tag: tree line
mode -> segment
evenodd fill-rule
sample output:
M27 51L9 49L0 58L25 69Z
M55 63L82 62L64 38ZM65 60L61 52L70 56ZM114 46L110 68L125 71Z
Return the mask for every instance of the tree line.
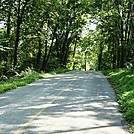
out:
M122 68L126 66L126 64L133 65L134 61L134 36L134 22L133 17L134 5L133 0L1 0L0 5L0 21L3 21L5 23L4 27L0 29L0 75L14 75L15 71L19 72L26 69L28 67L32 68L37 71L48 71L60 67L70 67L73 69L81 69L85 68L85 71L87 65L94 68L103 69ZM89 34L83 39L81 35L83 30L83 28L86 24L88 19L93 23L97 23L97 29L94 31L89 31Z
M98 70L110 69L123 68L127 67L132 69L133 67L134 69L134 1L132 0L112 0L106 1L108 0L102 0L100 1L98 0L98 10L93 12L92 17L98 23L97 27L95 31L90 31L88 36L84 38L84 42L82 45L85 43L94 52L92 53L94 61L96 61L95 66L97 66ZM96 53L95 55L93 54Z
M22 70L28 67L32 67L38 71L42 70L43 71L60 66L66 67L70 51L70 45L73 45L80 35L82 30L83 25L86 23L86 16L89 9L86 7L90 4L88 0L55 0L1 0L0 5L0 20L5 22L5 27L2 29L0 29L0 38L1 36L0 45L0 63L1 73L6 75L8 71L15 70Z

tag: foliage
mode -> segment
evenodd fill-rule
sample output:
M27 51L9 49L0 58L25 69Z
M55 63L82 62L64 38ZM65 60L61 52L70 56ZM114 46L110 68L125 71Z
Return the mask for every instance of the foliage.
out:
M84 69L86 70L91 68L100 70L103 69L122 68L130 65L134 66L134 47L133 40L134 38L133 7L134 9L132 0L123 0L122 2L118 0L112 1L114 0L100 0L102 1L94 0L56 0L20 0L16 1L10 0L7 3L7 0L2 0L0 3L0 21L4 22L5 26L0 29L0 69L1 67L0 75L9 76L8 70L13 70L16 72L20 72L28 67L33 68L37 71L49 71L56 68L61 66L76 69ZM91 22L96 23L97 27L96 31L90 31L86 37L82 38L82 34L83 28L86 24ZM81 51L79 55L79 50Z
M92 2L89 0L82 1L80 0L69 0L65 1L61 0L54 1L56 0L21 0L15 1L11 0L7 1L8 0L2 0L0 3L0 11L1 13L0 17L0 21L3 21L5 24L4 28L0 29L0 45L0 51L3 51L0 55L1 60L0 61L0 69L1 67L0 75L10 76L11 75L15 75L14 73L10 74L7 70L12 70L19 73L27 68L33 68L37 71L49 71L53 69L57 68L61 66L66 67L69 61L69 58L72 54L70 50L75 41L80 39L81 32L83 27L86 23L87 16L90 11L88 7ZM5 51L5 48L10 48L10 49Z
M114 70L103 71L105 75L107 75L110 80L112 83L117 94L117 98L120 105L121 110L123 113L123 114L127 120L130 124L133 132L134 132L134 71L133 71L126 69L119 69L117 70L118 69Z
M92 32L89 32L88 36L87 36L89 44L93 44L91 45L91 49L93 45L97 45L96 46L93 52L93 53L97 53L95 57L93 57L95 62L97 57L98 60L95 66L98 66L98 70L122 68L127 67L133 69L134 65L134 33L134 19L133 12L134 8L132 0L122 0L124 1L116 0L108 0L110 1L104 0L100 0L102 1L95 0L94 4L91 6L92 8L91 18L90 21L97 24L97 27L93 34ZM85 37L84 39L85 45L87 40ZM90 43L90 39L91 41L93 39L94 41ZM86 51L87 47L85 47Z

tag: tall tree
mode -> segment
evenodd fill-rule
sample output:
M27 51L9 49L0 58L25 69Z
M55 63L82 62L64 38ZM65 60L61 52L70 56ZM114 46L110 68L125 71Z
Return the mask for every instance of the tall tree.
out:
M17 64L17 61L18 47L20 39L20 30L23 19L24 13L25 13L25 9L27 5L30 0L18 0L15 4L16 18L17 19L16 22L16 30L15 28L16 32L16 38L15 36L16 40L15 38L14 54L14 65L13 63L14 67L15 68Z

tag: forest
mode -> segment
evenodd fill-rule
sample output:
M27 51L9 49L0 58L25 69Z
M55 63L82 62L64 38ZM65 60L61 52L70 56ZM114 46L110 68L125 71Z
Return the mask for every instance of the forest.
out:
M70 70L91 70L102 71L110 80L117 94L117 99L120 105L120 108L131 127L131 131L134 132L134 84L134 0L0 0L0 94L7 90L16 88L16 87L25 85L40 78L48 72L52 74L56 73L60 73L61 69L65 71Z
M61 67L65 68L87 70L91 69L98 70L103 70L121 68L127 67L132 69L134 64L134 5L133 0L1 0L0 5L0 72L1 80L3 76L4 77L9 77L21 72L29 68L30 68L38 72L43 71L47 72ZM96 29L91 31L90 24L96 25ZM88 33L83 36L84 32Z

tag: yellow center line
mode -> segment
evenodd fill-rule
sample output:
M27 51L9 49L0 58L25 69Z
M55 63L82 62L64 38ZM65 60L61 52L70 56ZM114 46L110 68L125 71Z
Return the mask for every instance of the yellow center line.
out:
M26 126L27 126L33 121L40 115L41 115L42 112L46 110L49 106L50 105L46 105L48 106L45 106L38 112L34 115L35 116L31 118L23 124L24 125L20 127L12 134L19 134L23 131ZM62 90L58 95L54 97L50 103L47 104L52 104L56 99L57 99L61 96L66 89L67 88L74 82L72 80L68 85L62 88Z

